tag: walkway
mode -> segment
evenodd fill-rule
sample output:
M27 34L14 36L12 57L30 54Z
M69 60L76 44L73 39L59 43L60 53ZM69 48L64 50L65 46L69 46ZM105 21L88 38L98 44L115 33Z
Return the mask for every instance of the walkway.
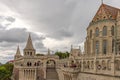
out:
M58 77L58 75L55 69L56 68L51 68L47 69L47 78L45 79L50 80L59 80Z

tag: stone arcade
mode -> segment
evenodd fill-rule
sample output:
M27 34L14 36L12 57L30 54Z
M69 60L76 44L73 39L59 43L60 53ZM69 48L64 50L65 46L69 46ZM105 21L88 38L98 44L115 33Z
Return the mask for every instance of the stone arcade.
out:
M15 80L40 80L44 79L49 80L49 79L54 80L120 80L120 9L112 7L108 5L102 3L96 14L93 19L90 23L87 29L87 35L85 43L84 53L81 53L80 49L74 49L72 46L71 49L70 55L68 59L59 59L59 57L54 55L50 55L49 49L48 51L48 55L44 56L36 56L34 46L33 48L31 37L29 36L27 44L24 50L24 54L22 57L20 53L19 47L18 47L16 55L15 54L14 71L13 76ZM47 76L49 69L49 68L53 68L55 76L58 76L55 78L48 78ZM48 64L50 61L51 65Z

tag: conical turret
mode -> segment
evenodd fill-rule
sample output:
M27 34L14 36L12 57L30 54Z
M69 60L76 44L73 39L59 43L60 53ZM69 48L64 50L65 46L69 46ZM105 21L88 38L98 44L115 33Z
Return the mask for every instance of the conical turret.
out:
M17 50L15 55L15 59L22 57L21 56L20 50L18 45Z
M32 42L31 36L30 33L27 41L27 43L25 49L34 49Z
M29 35L26 46L24 49L24 55L27 56L34 56L35 54L35 50L32 43L31 35L29 33Z

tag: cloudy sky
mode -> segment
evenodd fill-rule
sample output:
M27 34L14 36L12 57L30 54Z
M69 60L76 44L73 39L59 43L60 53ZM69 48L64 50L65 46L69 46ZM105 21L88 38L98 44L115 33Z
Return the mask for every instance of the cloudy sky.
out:
M98 9L101 4L101 0L0 0L0 62L4 63L9 60L12 60L15 53L16 53L16 49L19 44L21 50L21 54L25 46L28 36L28 35L30 32L33 40L33 42L34 46L38 53L46 53L47 49L48 48L49 48L53 51L66 51L70 49L70 45L73 44L75 47L80 46L83 48L83 44L85 40L86 34L86 28L88 27L89 23L92 19ZM104 4L105 3L112 6L120 8L120 0L104 0Z

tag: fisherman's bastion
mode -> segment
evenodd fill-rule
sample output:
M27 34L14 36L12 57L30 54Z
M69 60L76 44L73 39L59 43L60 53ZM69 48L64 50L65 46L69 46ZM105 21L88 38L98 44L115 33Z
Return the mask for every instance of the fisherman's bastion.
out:
M32 36L29 35L27 43L23 51L23 55L21 55L19 47L18 48L16 54L14 58L15 59L14 64L13 76L13 80L120 80L120 9L102 3L96 14L92 20L87 28L87 33L86 40L84 43L84 52L81 52L80 48L77 48L77 49L72 46L71 47L70 54L69 58L63 59L58 59L60 58L56 55L50 53L50 50L48 50L48 52L46 55L42 56L36 56L36 51L32 42ZM79 33L78 37L80 35Z

